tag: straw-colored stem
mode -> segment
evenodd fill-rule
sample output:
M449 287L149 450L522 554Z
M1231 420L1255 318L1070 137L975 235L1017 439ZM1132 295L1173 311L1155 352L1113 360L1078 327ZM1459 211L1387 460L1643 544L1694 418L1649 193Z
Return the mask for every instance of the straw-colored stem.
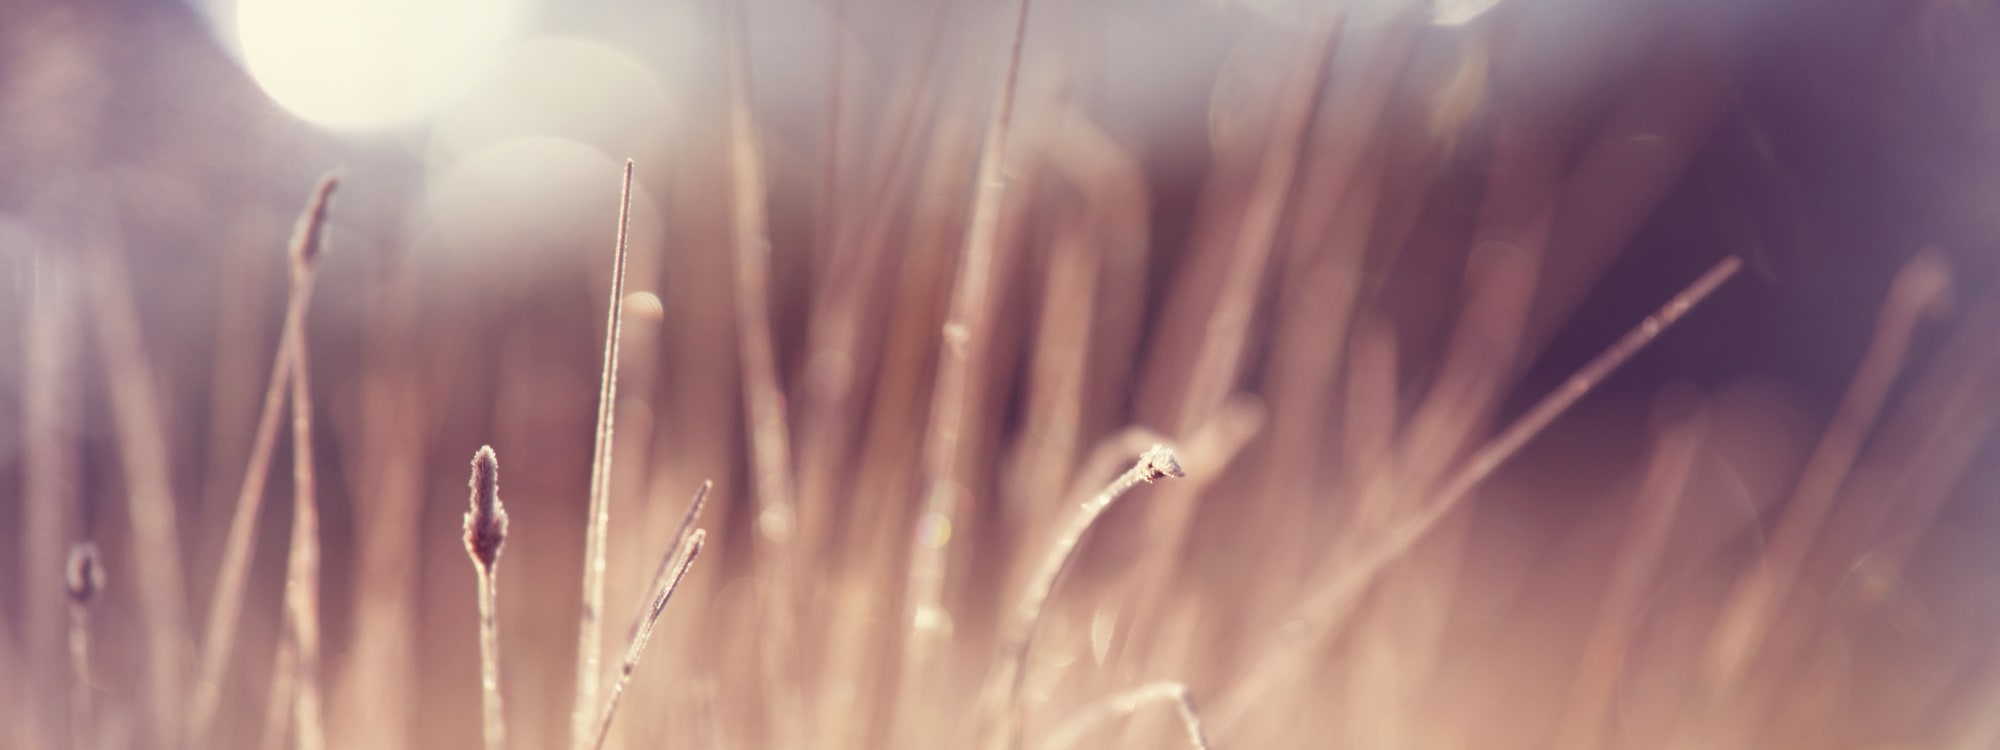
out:
M1133 488L1160 478L1185 476L1173 453L1163 445L1153 445L1134 465L1079 508L1059 530L1041 565L1029 581L1023 597L1017 608L1001 661L993 677L998 693L990 710L999 712L996 727L989 744L996 748L1018 747L1020 716L1023 710L1018 701L1025 679L1025 663L1048 602L1061 578L1072 562L1083 537L1110 506Z
M1805 466L1772 535L1766 555L1737 582L1711 634L1704 661L1706 687L1724 700L1763 644L1773 621L1785 602L1838 493L1905 364L1914 329L1922 318L1941 309L1951 290L1950 270L1936 253L1922 253L1909 262L1896 277L1877 322L1874 337L1834 417Z
M54 581L64 576L64 540L74 538L81 507L78 496L81 476L78 446L80 388L75 381L78 325L75 279L69 264L56 262L50 253L31 255L28 288L22 296L27 304L19 411L24 438L20 444L22 499L19 546L24 581ZM23 684L54 684L62 679L61 655L57 646L63 638L64 616L59 599L30 586L20 600L22 643L27 653ZM26 746L55 746L60 720L51 701L32 690L27 695L31 715L20 720L20 733L14 740Z
M141 628L146 633L147 684L153 732L169 747L181 732L184 648L182 642L187 624L186 591L165 429L154 389L153 369L145 354L128 269L109 247L91 252L90 290L93 296L99 353L109 378L113 415L126 484L125 492L132 531Z
M291 726L294 713L294 698L297 684L296 651L293 640L281 633L272 665L272 674L267 691L263 725L258 746L262 750L288 750L287 736Z
M592 749L601 750L606 741L622 695L636 669L661 615L670 598L701 551L706 537L706 529L697 529L677 546L676 557L678 562L673 568L673 576L658 585L641 625L628 645L619 674L612 686L596 728Z
M1110 721L1133 714L1139 709L1155 703L1167 703L1174 707L1181 722L1190 747L1196 750L1210 750L1205 728L1188 689L1184 683L1172 681L1150 683L1115 694L1087 706L1070 719L1057 727L1039 747L1043 750L1065 750L1076 745L1085 737Z
M497 622L497 572L479 565L477 570L481 667L482 719L482 739L486 750L502 750L506 745L504 710L499 673L499 640Z
M923 503L912 538L904 623L909 628L902 655L899 705L914 706L929 688L926 676L945 620L942 599L950 535L939 531L953 528L958 499L960 439L969 405L970 352L985 332L985 312L992 282L990 276L1000 228L1000 215L1007 182L1004 172L1022 48L1029 9L1029 0L1019 0L1004 77L981 150L971 217L967 225L963 254L951 292L949 316L944 327L925 443ZM912 722L899 718L897 736L906 740Z
M1233 389L1242 369L1247 336L1284 212L1292 192L1306 142L1307 129L1320 98L1335 30L1329 25L1313 29L1287 82L1274 119L1273 129L1235 237L1220 295L1202 330L1192 372L1174 424L1176 434L1185 435L1209 417L1209 412L1219 407ZM1178 544L1158 548L1163 555L1178 552Z
M1360 553L1347 560L1327 581L1313 588L1276 636L1257 653L1250 667L1225 698L1217 718L1224 727L1234 724L1297 663L1297 651L1330 631L1377 577L1456 509L1477 485L1581 398L1740 270L1741 260L1733 256L1723 260L1572 375L1564 385L1548 395L1474 453L1446 482L1428 505L1388 529Z
M319 750L325 745L321 678L319 593L320 573L319 523L312 432L313 413L309 378L308 352L302 318L292 320L291 412L292 416L294 513L285 594L290 633L295 646L294 745L297 750Z
M1617 688L1642 598L1660 566L1696 456L1706 432L1707 416L1698 404L1691 414L1664 414L1666 423L1657 429L1651 454L1605 594L1598 606L1596 619L1583 647L1583 656L1552 746L1558 750L1586 750L1601 746L1608 705ZM1677 406L1663 397L1659 410Z
M201 747L207 745L228 665L235 651L232 646L240 619L251 560L255 532L290 383L293 319L303 317L313 285L309 282L293 285L284 328L277 349L253 439L252 450L227 532L202 639L198 668L192 693L186 746Z
M254 536L277 439L294 361L292 351L304 324L313 287L315 263L292 263L288 303L255 431L250 456L231 517L200 647L198 671L193 683L185 748L208 747L223 683L234 648L235 635L240 619L254 544ZM305 246L318 244L331 195L339 180L330 174L320 179L301 213L290 245L289 258L316 258L318 251L308 252Z
M679 560L678 552L695 531L695 525L705 508L706 500L713 486L713 481L704 481L697 489L672 538L672 545L668 548L669 554L663 555L645 591L646 598L640 602L628 634L628 643L638 637L640 630L644 628L650 616L655 593L670 581Z
M71 746L77 750L89 750L95 747L92 689L90 677L89 617L87 604L72 602L69 606L70 620L68 642L71 672L70 711L70 730Z
M766 187L751 98L747 36L742 0L732 4L725 43L730 51L728 64L733 226L735 249L737 326L746 430L750 438L758 509L755 553L767 598L766 631L759 635L763 688L773 709L766 719L779 746L792 746L801 739L800 720L805 717L796 662L800 644L793 625L798 615L798 561L794 539L798 523L789 417L777 370L770 317L770 243L767 231Z
M585 545L582 600L579 622L575 700L572 713L572 748L581 750L590 744L597 714L603 632L602 621L612 455L619 346L630 209L633 162L627 160L623 174L599 400Z
M70 741L74 750L89 750L96 747L91 671L89 606L103 589L104 577L95 546L87 541L76 545L71 549L63 577L68 597L69 624L68 651L70 662Z

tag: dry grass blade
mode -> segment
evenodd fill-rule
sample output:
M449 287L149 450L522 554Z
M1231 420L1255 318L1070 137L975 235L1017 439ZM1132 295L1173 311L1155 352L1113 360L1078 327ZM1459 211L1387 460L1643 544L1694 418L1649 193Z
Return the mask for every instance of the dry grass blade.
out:
M22 486L19 547L24 581L54 581L64 576L64 540L75 538L79 508L79 439L80 389L76 383L77 311L72 268L43 254L30 256L28 287L22 296L28 307L24 323L20 415L23 439L20 445ZM23 683L53 685L62 679L61 653L57 646L63 638L64 618L61 602L51 596L29 595L21 603L21 629L27 653ZM15 741L27 746L52 747L61 728L53 705L34 706L42 698L30 690L28 712Z
M1722 285L1741 268L1741 260L1733 256L1723 260L1572 375L1564 385L1548 395L1474 453L1444 484L1428 505L1387 530L1380 539L1352 559L1335 561L1342 566L1327 581L1314 587L1272 641L1264 647L1224 701L1217 719L1225 728L1236 722L1297 663L1296 651L1326 633L1382 572L1453 512L1472 489L1594 387Z
M506 538L508 524L507 515L499 495L497 457L490 446L483 446L475 453L469 484L469 511L463 516L464 542L477 574L480 637L482 705L482 736L486 750L499 750L505 746L505 724L499 673L499 652L497 622L497 563Z
M797 524L793 459L785 397L778 376L769 312L770 260L764 168L757 137L749 77L749 55L743 3L739 0L729 13L726 43L731 52L728 65L734 236L739 349L746 430L749 435L758 507L756 555L773 615L764 620L770 630L760 636L764 688L773 707L767 722L773 726L777 744L788 746L800 740L799 718L805 716L796 665L800 637L792 629L799 610L797 551L793 541Z
M713 481L704 481L697 489L690 504L672 538L672 546L668 547L670 554L662 556L646 590L646 598L641 602L628 635L628 642L637 638L641 629L645 627L648 620L654 593L667 583L674 572L679 556L675 554L695 530L695 525L705 508L706 501L713 485Z
M64 579L69 601L70 625L68 640L71 671L70 720L70 744L77 750L87 750L97 746L94 729L90 649L89 606L105 585L103 569L94 544L83 541L72 548L66 565Z
M1254 186L1238 229L1220 297L1203 330L1199 348L1174 427L1181 435L1193 430L1227 399L1243 365L1244 350L1266 269L1302 158L1308 127L1323 90L1323 82L1337 26L1331 23L1312 29L1297 64L1285 84L1284 97L1278 104L1269 145L1264 150Z
M325 746L320 653L320 534L312 424L313 420L308 353L303 316L289 319L292 359L290 396L292 419L294 512L285 590L286 609L294 651L294 747L298 750L319 750ZM333 179L325 178L302 219L292 249L292 275L295 287L310 277L321 254L321 236Z
M1949 268L1935 252L1924 252L1912 259L1895 278L1878 319L1874 338L1840 406L1802 472L1773 533L1767 555L1737 582L1711 635L1703 667L1711 690L1728 692L1761 649L1774 619L1784 604L1837 495L1904 366L1915 327L1921 319L1941 313L1948 302L1952 286Z
M146 357L128 269L110 248L99 247L90 252L89 288L93 298L100 354L109 377L113 415L126 485L125 491L132 528L141 626L148 641L145 647L152 730L170 747L181 731L184 655L183 640L187 625L186 589L166 434L156 394L152 366Z
M606 741L622 695L641 658L662 613L670 598L701 551L706 537L706 529L697 529L677 546L675 558L679 561L673 568L673 576L658 584L640 627L636 631L626 650L619 674L613 685L597 724L592 748L600 750Z
M584 556L583 590L579 626L575 701L572 713L572 747L579 750L589 744L596 716L602 645L602 619L612 453L619 346L630 212L633 163L628 159L623 172L604 357L599 398Z
M267 692L264 719L257 747L263 750L288 750L287 735L292 723L296 677L296 648L292 639L281 636L277 652L273 661L272 674Z
M207 747L234 641L241 614L256 529L294 362L292 354L298 332L302 330L313 286L313 264L293 263L286 314L253 438L252 449L230 521L202 639L198 668L192 691L185 747ZM320 254L320 235L330 198L339 181L334 175L322 176L298 220L288 257L317 259Z
M989 710L1000 712L997 726L990 744L994 747L1016 747L1019 743L1020 695L1025 677L1025 662L1048 602L1086 533L1110 506L1134 487L1160 478L1185 476L1173 452L1163 445L1156 444L1142 455L1135 464L1082 506L1059 531L1041 565L1028 583L1002 654L1002 660L993 677L996 701Z
M905 624L910 630L903 649L899 690L902 705L914 705L927 688L924 665L929 665L944 617L942 599L949 537L929 530L951 528L957 495L959 439L969 405L970 351L977 336L982 335L1006 182L1005 161L1029 5L1028 0L1019 0L1003 81L980 154L972 213L966 229L965 248L951 293L926 435L923 508L917 521L909 567ZM909 722L898 720L898 737L902 737Z
M1150 704L1165 702L1174 707L1182 723L1190 747L1196 750L1210 750L1205 730L1186 684L1174 681L1163 681L1143 685L1108 697L1079 710L1076 715L1057 727L1039 747L1043 750L1065 750L1075 745L1091 732L1113 720L1127 716Z
M1584 750L1603 746L1602 733L1610 701L1616 690L1643 597L1658 572L1699 449L1707 431L1707 415L1701 403L1689 405L1670 391L1656 404L1657 426L1649 460L1605 594L1598 607L1596 619L1583 647L1583 656L1552 746L1558 750Z

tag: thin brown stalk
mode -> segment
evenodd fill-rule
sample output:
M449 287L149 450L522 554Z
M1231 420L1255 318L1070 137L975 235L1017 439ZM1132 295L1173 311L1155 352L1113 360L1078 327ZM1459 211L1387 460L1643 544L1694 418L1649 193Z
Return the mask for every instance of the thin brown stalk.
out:
M1198 352L1174 425L1178 434L1185 434L1207 419L1210 411L1220 406L1234 388L1242 366L1245 345L1265 273L1305 149L1307 130L1320 95L1334 36L1332 25L1311 30L1296 67L1289 76L1274 119L1273 129L1237 231L1220 295L1203 329ZM1178 551L1178 545L1163 548L1167 554Z
M717 689L712 675L705 675L696 682L694 689L696 696L696 716L695 723L697 746L705 750L712 750L720 746L719 735L721 723L716 698Z
M499 672L499 647L497 621L497 564L506 539L508 518L499 494L497 456L490 446L483 446L475 453L469 484L470 491L469 508L463 519L464 542L477 574L478 589L482 703L482 736L486 750L500 750L505 747L505 723Z
M858 397L874 368L881 335L866 326L873 310L884 306L885 295L877 292L896 275L884 271L891 258L893 215L921 171L921 160L909 158L920 138L916 134L923 115L934 104L944 10L934 10L926 35L926 50L908 72L909 80L896 86L896 96L872 153L882 153L858 205L843 204L858 214L858 220L838 222L833 246L828 250L829 264L806 329L800 423L804 438L798 442L798 494L800 555L807 560L821 560L836 543L836 525L830 500L849 470L850 436L857 433Z
M1060 492L1078 451L1081 435L1089 358L1089 341L1097 306L1096 293L1101 254L1094 244L1096 229L1085 217L1057 221L1032 342L1026 390L1025 420L1006 474L1015 480L1006 502L1010 509L1033 498L1048 497Z
M1000 663L993 675L991 686L994 702L988 710L999 713L988 719L998 721L988 744L997 748L1010 748L1019 746L1020 716L1024 710L1019 699L1025 679L1025 663L1048 602L1063 574L1069 567L1084 536L1110 506L1136 486L1162 478L1185 476L1173 452L1163 445L1157 444L1142 455L1134 465L1079 508L1059 530L1041 565L1029 581L1023 597L1017 607Z
M1085 707L1064 723L1058 726L1040 746L1044 750L1065 750L1078 744L1083 738L1110 721L1131 715L1141 708L1154 703L1167 703L1173 706L1181 722L1190 747L1196 750L1210 750L1203 723L1186 684L1175 681L1162 681L1147 684L1115 694Z
M1708 690L1727 693L1760 651L1774 619L1784 604L1850 470L1904 366L1914 328L1923 317L1940 311L1951 290L1949 269L1937 254L1926 252L1912 259L1897 276L1878 319L1874 338L1840 406L1802 472L1760 562L1738 580L1710 636L1704 666Z
M1179 403L1175 405L1171 423L1174 436L1184 439L1212 418L1238 387L1253 323L1287 204L1291 204L1311 122L1323 94L1337 25L1330 23L1309 30L1297 58L1288 71L1243 212L1230 243L1214 306L1200 325L1199 341ZM1142 573L1125 595L1129 610L1141 618L1161 613L1173 588L1170 575L1184 547L1200 503L1190 501L1161 504L1149 508L1142 533L1148 541L1134 567Z
M696 529L678 545L673 559L678 559L671 577L658 583L651 602L639 627L628 644L618 677L613 684L598 722L591 748L601 750L606 741L621 698L641 658L667 603L702 549L706 535L706 529Z
M944 326L924 452L924 497L909 564L905 625L910 628L902 653L899 706L915 706L928 686L926 666L932 663L944 618L942 592L948 559L948 535L923 531L952 528L956 514L960 438L972 397L968 387L972 366L968 356L975 340L986 333L986 308L1006 186L1005 161L1030 1L1019 0L1003 81L981 151L971 216L967 226L963 254L951 292L949 316ZM899 719L898 737L903 736L911 722Z
M639 602L627 638L628 644L650 637L649 633L657 619L658 613L652 609L658 593L663 587L678 585L678 566L680 559L679 553L696 530L695 525L700 518L713 485L713 481L704 481L697 489L677 528L667 549L669 553L662 556L644 591L645 598ZM616 690L622 694L625 676L615 679L621 686ZM605 738L598 738L599 744L605 742Z
M628 636L628 643L639 637L640 630L645 627L650 615L650 609L655 592L668 583L679 558L677 554L669 554L662 557L646 589L646 599L641 601ZM705 480L697 489L672 538L672 545L668 548L670 552L678 552L695 530L695 525L705 508L706 501L714 482Z
M821 136L821 175L817 214L819 242L823 250L832 250L839 229L838 190L841 145L846 53L848 37L846 0L834 0L831 9L832 18L828 27L833 43L828 67L826 113Z
M287 736L292 725L297 679L297 668L296 647L292 639L281 633L272 665L272 674L267 691L264 721L258 746L263 750L288 750Z
M303 316L291 319L292 358L290 403L292 416L294 512L285 590L286 613L295 650L294 741L295 750L320 750L325 746L320 653L320 536L312 426L313 419L307 342ZM321 250L319 230L327 207L322 191L299 229L306 236L293 244L292 275L295 287L311 276Z
M1277 634L1254 658L1251 666L1225 698L1218 719L1224 726L1233 725L1297 663L1297 651L1330 631L1377 577L1456 509L1475 487L1571 406L1723 284L1741 268L1741 259L1732 256L1723 260L1573 374L1563 386L1549 394L1475 452L1440 488L1426 507L1388 529L1366 549L1350 558L1325 582L1314 586Z
M77 427L80 422L80 391L75 382L77 307L70 265L54 262L51 252L32 255L25 326L20 410L23 440L21 444L22 508L19 545L24 581L54 581L63 575L64 555L63 540L75 538L80 505L78 495L80 474ZM23 642L27 653L23 683L50 686L63 678L60 651L64 616L58 601L39 587L28 587L21 600ZM29 716L21 720L18 741L28 746L52 747L60 727L57 708L37 691L28 691Z
M10 628L8 618L0 617L0 674L10 675L8 679L0 679L0 720L7 724L5 737L18 745L28 747L45 746L49 745L36 732L34 708L22 695L37 685L21 662L23 657L18 652L19 643Z
M1663 413L1665 409L1681 408L1671 390L1655 409L1662 417L1619 553L1583 653L1552 747L1558 750L1586 750L1603 746L1603 729L1611 696L1615 695L1638 610L1662 560L1696 456L1707 430L1707 415L1699 403L1686 413Z
M732 4L725 43L731 51L728 64L736 283L736 303L742 387L758 506L756 557L767 585L768 631L760 635L764 690L774 708L766 721L777 733L776 744L790 747L800 739L799 720L805 716L796 665L799 639L792 628L799 612L795 535L798 523L789 417L777 370L770 317L770 243L767 231L766 185L751 96L748 43L742 0Z
M288 305L252 443L250 456L230 521L202 639L198 668L192 691L185 747L208 747L213 724L239 624L254 544L254 537L294 363L293 352L308 309L317 263L293 264ZM291 243L290 258L316 258L331 195L337 187L339 178L329 174L320 179L300 216Z
M186 590L165 428L154 388L153 369L144 352L143 337L126 264L107 247L90 252L90 290L93 297L99 352L107 373L132 530L141 626L146 634L147 677L152 729L168 746L181 734L184 648L182 642L187 625Z
M603 369L601 379L587 525L577 661L576 692L572 715L572 748L582 750L591 742L597 711L602 645L602 617L610 487L618 358L630 210L633 163L628 159L624 168L612 275Z
M92 684L90 664L90 639L89 606L105 586L103 569L94 544L83 542L72 546L64 576L69 602L69 632L68 641L71 673L70 714L70 740L74 750L88 750L97 746L94 730Z
M405 750L410 744L418 700L418 576L409 575L424 554L426 530L421 527L422 497L429 492L425 450L439 421L419 393L416 359L396 339L416 328L408 302L414 285L406 273L377 304L385 313L371 322L357 408L329 410L334 437L355 497L367 498L353 507L356 545L351 564L353 624L344 661L329 699L329 746L375 750ZM430 354L440 359L455 356L442 348Z

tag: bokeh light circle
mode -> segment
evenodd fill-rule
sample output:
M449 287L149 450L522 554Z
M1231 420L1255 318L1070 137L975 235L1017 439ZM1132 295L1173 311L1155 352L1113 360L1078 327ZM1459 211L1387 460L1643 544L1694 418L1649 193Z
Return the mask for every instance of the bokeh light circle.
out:
M321 127L338 130L376 130L421 123L461 92L483 69L514 30L523 12L524 0L238 0L234 28L245 69L267 94L296 116Z

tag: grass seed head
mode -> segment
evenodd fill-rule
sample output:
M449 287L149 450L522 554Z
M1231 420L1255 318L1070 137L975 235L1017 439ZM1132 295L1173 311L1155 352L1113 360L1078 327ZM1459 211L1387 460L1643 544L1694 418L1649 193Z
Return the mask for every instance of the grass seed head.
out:
M472 460L470 509L464 516L465 543L468 553L476 564L490 571L496 564L507 533L507 516L499 496L497 458L490 446L482 446Z

